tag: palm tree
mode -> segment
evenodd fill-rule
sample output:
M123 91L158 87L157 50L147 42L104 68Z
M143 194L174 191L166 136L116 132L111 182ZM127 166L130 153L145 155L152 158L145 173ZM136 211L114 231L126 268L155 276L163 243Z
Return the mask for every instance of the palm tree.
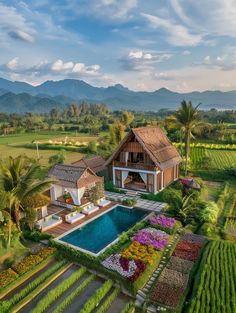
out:
M176 195L171 198L168 211L170 214L174 216L182 222L183 226L186 226L194 217L194 213L198 207L198 206L197 202L193 200L193 195L191 194L192 195L187 195L183 198L182 195Z
M9 248L11 244L11 234L12 226L11 215L11 211L7 209L7 201L8 195L6 192L2 191L0 191L0 223L5 223L3 222L7 221L8 227L8 238L7 247ZM0 234L0 235L4 235L2 234Z
M182 101L181 103L181 107L174 113L174 120L176 124L184 134L185 150L185 175L187 175L188 168L188 164L190 148L190 143L191 137L193 137L192 131L197 128L204 124L201 121L200 115L198 110L199 104L195 107L194 108L191 102Z
M50 188L50 185L55 182L50 179L39 179L37 178L40 171L40 167L39 164L30 162L26 157L20 156L16 158L9 157L5 162L0 160L0 189L4 191L8 194L8 206L11 210L13 219L16 224L18 229L20 230L21 211L24 211L24 207L23 204L26 199L43 192Z

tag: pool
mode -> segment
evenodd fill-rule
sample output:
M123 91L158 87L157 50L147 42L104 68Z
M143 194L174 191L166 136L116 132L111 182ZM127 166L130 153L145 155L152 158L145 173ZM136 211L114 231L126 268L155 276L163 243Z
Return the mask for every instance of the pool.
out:
M85 225L78 228L65 235L60 236L57 240L60 242L69 244L76 248L85 252L89 252L93 254L98 254L110 244L118 238L119 234L127 230L138 222L145 218L149 213L146 211L136 208L132 209L119 205L95 219Z

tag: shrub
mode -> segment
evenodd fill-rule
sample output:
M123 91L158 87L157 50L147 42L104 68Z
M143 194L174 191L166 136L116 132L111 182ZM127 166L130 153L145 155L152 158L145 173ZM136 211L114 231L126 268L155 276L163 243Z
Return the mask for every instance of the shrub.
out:
M80 311L79 313L89 313L93 311L96 307L97 305L102 299L109 291L112 287L113 283L111 280L107 280L99 289L96 290L95 294L88 299L84 306Z
M136 199L124 199L123 201L122 199L122 204L130 207L136 206L134 205L138 202L137 201Z
M111 294L102 304L98 309L96 312L97 313L103 313L107 312L107 310L115 299L116 299L120 292L120 289L116 288Z
M118 188L114 186L113 182L111 181L107 181L109 182L105 182L104 186L105 190L112 192L120 193L121 194L125 194L125 191Z
M0 273L0 288L4 287L12 282L16 279L18 275L13 269L10 268L5 270Z
M45 259L49 256L55 253L56 249L52 247L44 247L46 248L42 248L37 254L38 255L43 259Z
M25 230L23 233L24 238L27 239L37 242L40 242L42 240L47 240L51 238L53 237L51 235L46 233L42 233L38 231L34 230L35 231Z
M134 311L134 303L131 301L127 303L120 313L130 313Z
M46 296L39 301L35 307L31 312L34 313L41 313L43 312L57 299L69 288L86 272L86 269L83 267L77 271L73 273L70 277L65 280L55 288L48 292Z
M36 265L40 263L43 259L38 255L30 255L26 257L22 260L23 261L17 263L12 266L13 270L14 270L20 275L21 275L27 272L31 269Z

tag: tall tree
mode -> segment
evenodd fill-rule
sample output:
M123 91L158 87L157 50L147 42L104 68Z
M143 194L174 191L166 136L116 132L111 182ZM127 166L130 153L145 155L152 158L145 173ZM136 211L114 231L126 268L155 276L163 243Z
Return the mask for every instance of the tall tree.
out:
M198 108L200 104L195 107L193 106L191 102L182 101L181 103L181 107L174 113L174 119L177 125L184 134L185 150L185 175L187 175L188 168L188 164L190 148L190 143L191 139L193 136L192 131L193 133L193 130L202 125L200 114L198 110Z
M16 224L18 229L20 230L21 211L24 211L23 203L25 199L41 193L47 190L54 181L50 179L38 179L40 168L39 164L30 162L26 157L21 156L14 158L10 157L5 161L0 161L0 189L8 194L8 201L10 210L11 210L13 219Z

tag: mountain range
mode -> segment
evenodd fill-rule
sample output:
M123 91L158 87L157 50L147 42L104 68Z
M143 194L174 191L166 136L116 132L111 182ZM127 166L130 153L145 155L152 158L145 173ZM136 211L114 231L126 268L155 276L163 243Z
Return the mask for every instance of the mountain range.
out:
M208 91L200 92L196 91L188 93L180 93L171 91L165 88L162 88L152 92L138 91L133 91L119 84L107 87L95 87L81 80L71 79L66 79L58 81L47 81L37 86L33 86L27 83L18 81L12 81L0 78L0 111L11 113L16 112L20 113L27 112L46 112L56 106L63 108L66 105L72 102L80 103L84 100L91 103L104 103L114 110L157 111L163 108L176 109L182 100L191 101L195 104L201 103L201 108L205 110L215 108L220 110L227 109L236 109L236 90L224 92L220 91Z

